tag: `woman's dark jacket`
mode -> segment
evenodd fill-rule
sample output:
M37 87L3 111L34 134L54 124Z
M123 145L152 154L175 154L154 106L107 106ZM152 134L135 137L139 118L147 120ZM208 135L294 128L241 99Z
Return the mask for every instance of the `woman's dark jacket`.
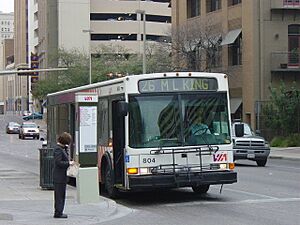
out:
M54 151L54 159L53 178L53 182L56 183L67 183L67 169L69 166L69 160L68 155L65 149L59 145L58 144Z

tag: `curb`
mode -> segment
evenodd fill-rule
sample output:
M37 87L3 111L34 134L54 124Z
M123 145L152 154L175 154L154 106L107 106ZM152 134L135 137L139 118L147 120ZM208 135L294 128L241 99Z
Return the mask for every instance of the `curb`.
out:
M275 156L270 156L267 158L274 159L283 159L296 161L300 161L300 158L298 157L283 156L279 156L273 155Z

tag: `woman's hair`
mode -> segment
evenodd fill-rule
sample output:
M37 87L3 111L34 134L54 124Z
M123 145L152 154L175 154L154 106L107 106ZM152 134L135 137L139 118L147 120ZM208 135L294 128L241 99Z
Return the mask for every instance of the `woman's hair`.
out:
M72 140L72 136L68 133L67 132L63 132L58 138L57 141L60 143L64 145L68 145L70 144Z

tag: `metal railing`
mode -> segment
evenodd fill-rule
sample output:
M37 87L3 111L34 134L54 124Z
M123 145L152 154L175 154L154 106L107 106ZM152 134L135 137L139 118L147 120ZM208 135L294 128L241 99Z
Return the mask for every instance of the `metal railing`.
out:
M300 52L274 52L272 53L271 54L271 69L274 70L287 70L300 69Z
M204 163L203 160L203 156L211 156L220 149L219 148L218 146L208 146L206 147L201 147L190 149L181 148L179 149L165 149L151 150L150 153L152 155L171 155L172 159L172 162L168 164L162 164L158 166L155 168L153 168L151 172L154 174L185 174L187 175L191 173L208 171L212 169L210 163ZM188 160L190 157L194 156L198 156L198 162L189 163ZM178 158L175 156L182 156L180 157L187 159L186 163L182 163L176 162Z

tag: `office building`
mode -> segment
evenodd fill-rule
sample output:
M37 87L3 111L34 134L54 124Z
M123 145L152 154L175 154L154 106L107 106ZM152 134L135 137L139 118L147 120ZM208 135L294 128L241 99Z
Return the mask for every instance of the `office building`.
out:
M254 129L263 129L260 124L262 117L261 106L269 99L270 95L269 86L278 87L282 79L288 87L294 82L300 87L300 4L299 0L274 0L270 1L258 0L172 0L172 28L177 29L181 27L188 27L199 32L205 31L209 27L215 37L221 37L219 41L219 48L215 50L219 52L220 59L210 67L210 71L221 72L228 74L230 91L231 105L231 110L234 118L241 117L245 121L251 124ZM202 25L195 28L195 24L200 24ZM200 68L205 71L205 66Z

